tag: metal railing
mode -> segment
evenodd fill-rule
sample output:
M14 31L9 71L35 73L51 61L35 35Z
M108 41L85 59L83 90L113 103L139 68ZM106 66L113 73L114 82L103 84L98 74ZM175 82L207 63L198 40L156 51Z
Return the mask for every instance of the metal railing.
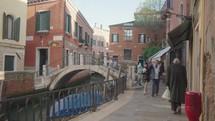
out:
M95 83L79 86L68 88L57 90L44 92L20 97L8 99L0 101L0 121L58 121L67 120L75 117L85 112L90 111L96 111L97 107L103 104L112 100L117 100L118 95L124 92L126 85L126 76L123 76L117 79L106 81L102 81Z

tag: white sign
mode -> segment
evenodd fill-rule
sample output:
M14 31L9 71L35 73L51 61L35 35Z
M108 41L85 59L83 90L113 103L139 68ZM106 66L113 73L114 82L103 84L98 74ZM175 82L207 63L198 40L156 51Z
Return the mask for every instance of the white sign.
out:
M26 41L33 41L33 36L26 36Z
M53 40L56 41L62 40L64 38L61 36L53 36Z

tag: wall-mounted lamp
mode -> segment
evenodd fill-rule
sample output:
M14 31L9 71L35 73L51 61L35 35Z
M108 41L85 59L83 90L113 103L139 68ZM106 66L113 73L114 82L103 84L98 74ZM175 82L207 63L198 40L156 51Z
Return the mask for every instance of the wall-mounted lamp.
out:
M173 13L171 10L167 10L166 12L167 20L171 20L171 16L170 18L171 15L175 15L175 16L180 18L180 19L184 21L185 20L192 20L192 17L190 16L186 16L182 14Z

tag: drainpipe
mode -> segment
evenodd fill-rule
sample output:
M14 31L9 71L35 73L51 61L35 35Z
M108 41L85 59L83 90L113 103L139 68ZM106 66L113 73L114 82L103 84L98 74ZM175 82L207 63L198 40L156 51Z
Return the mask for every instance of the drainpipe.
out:
M66 15L65 17L66 13L66 1L64 0L63 3L64 1L63 6L64 11L63 16L63 21L64 19L63 24L63 37L62 50L62 67L65 67L65 25L66 19L65 21L66 17L65 19Z
M171 14L167 15L168 27L168 33L170 32L170 25L171 19L171 15L169 15ZM168 64L167 65L171 63L170 60L171 62L170 57L170 52L168 52L167 59ZM168 43L169 39L168 34L167 35L167 41L166 42L168 47L170 45Z

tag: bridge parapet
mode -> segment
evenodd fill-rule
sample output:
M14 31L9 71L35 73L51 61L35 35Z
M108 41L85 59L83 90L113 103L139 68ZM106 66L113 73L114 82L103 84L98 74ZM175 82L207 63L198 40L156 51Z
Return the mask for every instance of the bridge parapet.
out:
M96 72L102 75L107 79L112 80L113 78L117 78L119 73L117 71L113 72L112 71L110 75L109 72L111 72L107 70L110 69L104 66L96 65L74 65L63 69L64 70L59 72L61 73L57 74L57 76L52 80L50 80L51 76L49 79L50 83L49 81L50 86L49 89L51 90L55 89L55 88L57 84L61 79L62 78L69 73L74 72L72 71L83 70L88 69L94 72Z

